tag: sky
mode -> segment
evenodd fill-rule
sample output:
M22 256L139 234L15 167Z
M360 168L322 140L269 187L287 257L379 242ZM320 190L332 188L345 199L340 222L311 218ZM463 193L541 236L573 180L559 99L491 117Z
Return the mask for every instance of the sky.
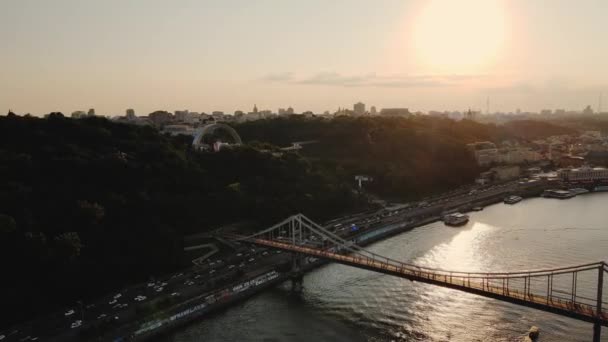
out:
M189 110L198 112L252 110L253 106L274 111L291 106L297 111L331 112L359 101L378 108L407 107L412 111L485 109L488 97L491 112L537 111L543 108L581 110L588 104L597 110L600 93L604 93L604 110L608 110L608 1L601 0L300 0L0 0L0 110L39 115L54 111L66 113L94 108L98 114L124 115L126 108L133 108L139 116L157 110Z

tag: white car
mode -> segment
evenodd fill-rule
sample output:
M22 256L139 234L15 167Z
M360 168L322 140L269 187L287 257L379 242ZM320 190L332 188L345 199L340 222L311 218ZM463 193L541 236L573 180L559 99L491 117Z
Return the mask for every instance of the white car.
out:
M123 295L119 293L117 294L112 298L117 299L121 297Z
M115 299L113 300L108 303L109 305L113 305L117 303L117 300Z
M0 341L5 339L7 337L4 335L0 335Z
M248 262L252 262L256 260L254 258L250 258L248 261Z
M73 329L81 326L82 325L82 321L81 320L77 320L71 324L71 328Z
M211 274L212 274L216 272L215 269L213 269L208 273Z
M133 299L136 301L142 301L146 299L148 297L141 295L139 295Z
M235 266L236 265L229 265L228 269L233 269Z
M96 318L98 319L102 319L106 317L107 315L103 313L101 314Z
M170 296L175 297L180 295L180 293L176 292L172 292Z
M67 316L73 315L75 312L73 309L69 309L71 310L66 311L64 315Z
M156 289L156 292L160 292L163 291L164 288L162 287L160 287Z

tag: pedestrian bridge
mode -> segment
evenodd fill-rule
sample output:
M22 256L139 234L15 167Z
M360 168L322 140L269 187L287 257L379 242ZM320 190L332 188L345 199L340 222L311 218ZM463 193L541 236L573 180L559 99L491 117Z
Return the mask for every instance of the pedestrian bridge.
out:
M415 281L449 288L558 314L594 324L594 341L599 341L601 326L608 326L608 303L604 297L603 280L608 270L608 266L604 261L580 265L548 269L505 272L464 272L425 267L399 261L368 251L320 226L300 213L290 217L275 225L251 236L229 236L234 239L294 253L293 270L298 271L302 259L297 256L308 256L327 260L350 266L399 277Z

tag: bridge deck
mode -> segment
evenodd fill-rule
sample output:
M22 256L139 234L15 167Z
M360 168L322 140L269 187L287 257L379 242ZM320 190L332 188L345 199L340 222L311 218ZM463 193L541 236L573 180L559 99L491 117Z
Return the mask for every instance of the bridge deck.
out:
M321 258L356 267L401 277L407 279L455 289L534 308L590 322L608 326L608 312L602 311L598 314L595 306L574 301L557 298L551 295L543 295L531 293L527 291L520 291L509 288L507 277L499 279L502 283L498 286L492 283L497 278L469 277L458 275L452 275L444 273L436 273L425 270L416 270L409 268L397 266L384 261L356 255L346 255L304 246L262 239L254 238L251 242L261 245Z

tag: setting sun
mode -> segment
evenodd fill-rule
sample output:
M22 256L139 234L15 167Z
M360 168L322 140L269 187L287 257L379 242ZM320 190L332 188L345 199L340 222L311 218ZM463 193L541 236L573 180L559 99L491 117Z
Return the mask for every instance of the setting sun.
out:
M482 66L489 64L500 51L505 39L505 12L501 2L493 0L472 0L454 1L434 0L424 7L414 23L414 46L417 57L422 64L438 71L453 72L473 71Z

